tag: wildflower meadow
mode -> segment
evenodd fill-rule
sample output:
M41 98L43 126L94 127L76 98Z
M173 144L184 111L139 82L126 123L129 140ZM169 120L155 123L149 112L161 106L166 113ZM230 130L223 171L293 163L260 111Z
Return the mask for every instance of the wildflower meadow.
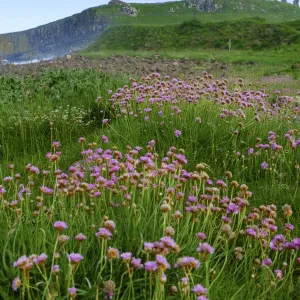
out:
M0 223L0 299L185 299L189 300L300 299L300 241L299 214L300 136L299 132L300 108L296 101L297 91L290 95L281 95L280 91L268 91L268 86L253 87L240 78L232 82L222 79L217 80L205 71L202 77L189 80L174 78L155 73L139 79L109 78L92 72L79 78L88 77L86 94L75 82L75 73L67 75L53 73L29 96L31 89L14 92L20 96L20 103L1 126ZM66 85L55 89L66 95L66 103L60 103L51 86L56 84L56 76L64 76Z

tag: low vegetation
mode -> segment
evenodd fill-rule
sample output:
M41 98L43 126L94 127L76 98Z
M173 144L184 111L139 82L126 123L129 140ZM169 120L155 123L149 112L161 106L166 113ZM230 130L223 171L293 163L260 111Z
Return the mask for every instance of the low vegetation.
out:
M235 82L214 79L212 75L204 73L202 78L186 81L162 76L156 73L138 80L108 77L92 71L62 71L46 74L38 81L36 77L18 78L1 78L1 87L15 92L15 96L2 103L1 107L9 109L8 125L1 128L2 138L7 148L1 164L1 239L2 267L0 273L0 293L2 298L39 299L100 299L105 297L115 299L295 299L299 293L299 230L297 221L299 217L299 132L299 109L296 95L286 96L279 91L268 93L268 86L253 88L240 79ZM83 107L78 119L63 111L71 111L75 107ZM17 144L16 137L23 133L28 134ZM36 118L29 117L30 107ZM12 106L11 99L20 99ZM12 119L19 111L19 120ZM90 117L93 110L95 118Z

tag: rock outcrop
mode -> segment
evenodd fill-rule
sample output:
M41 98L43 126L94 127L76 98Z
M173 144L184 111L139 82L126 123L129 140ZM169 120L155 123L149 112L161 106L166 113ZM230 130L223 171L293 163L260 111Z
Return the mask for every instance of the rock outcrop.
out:
M36 59L43 59L49 56L54 56L63 55L73 50L76 50L87 46L97 38L103 31L108 24L108 21L101 16L96 14L93 10L89 9L78 14L32 29L24 31L5 34L0 34L0 58L12 61Z
M212 12L216 11L216 5L215 0L187 0L187 4L189 8L195 8L199 11L206 12Z
M128 15L129 16L136 17L138 14L139 13L137 9L128 4L126 5L122 7L121 7L120 11L124 14Z

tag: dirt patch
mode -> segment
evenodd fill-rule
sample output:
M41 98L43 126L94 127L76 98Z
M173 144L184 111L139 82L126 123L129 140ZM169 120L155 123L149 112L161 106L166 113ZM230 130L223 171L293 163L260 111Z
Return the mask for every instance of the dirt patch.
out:
M37 63L18 65L0 65L0 75L20 75L39 74L47 69L84 68L93 68L108 74L117 75L126 74L134 76L144 76L150 73L157 72L166 75L187 78L193 78L202 75L204 70L209 72L216 69L223 70L225 74L228 67L224 64L217 63L213 64L197 60L185 59L175 60L163 58L143 58L123 56L113 56L108 58L98 59L91 59L80 56L68 57L70 56L48 61L42 61Z

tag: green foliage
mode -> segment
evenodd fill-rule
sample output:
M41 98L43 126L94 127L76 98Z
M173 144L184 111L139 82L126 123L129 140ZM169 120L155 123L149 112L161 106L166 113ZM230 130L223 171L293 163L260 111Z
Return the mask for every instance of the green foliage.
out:
M6 124L1 127L2 142L6 143L6 155L14 159L6 161L2 156L0 180L11 174L12 180L3 182L0 195L0 249L1 257L0 280L0 294L3 299L40 299L53 297L59 300L68 298L68 287L77 286L77 299L104 299L104 281L115 281L115 299L157 299L158 292L161 300L183 299L182 288L178 283L182 277L189 276L191 300L197 298L191 290L198 282L209 288L209 300L244 299L297 299L299 292L297 253L289 250L277 252L264 247L261 240L245 235L246 227L261 223L264 218L275 220L279 232L284 232L284 223L294 223L295 231L286 234L288 239L299 235L299 171L296 167L300 159L299 147L295 148L283 136L288 130L299 127L299 113L292 104L283 105L276 116L267 115L255 101L253 107L241 107L235 101L221 104L218 100L223 90L209 90L210 85L218 86L207 74L204 82L184 82L185 86L197 86L190 91L203 92L200 101L184 101L185 94L179 93L170 101L158 101L151 105L152 97L146 95L143 101L136 101L139 94L146 94L155 84L159 96L168 80L156 81L155 77L136 83L139 87L132 93L127 90L132 86L125 79L106 76L93 70L81 71L70 70L46 73L39 77L31 76L24 78L1 78L1 87L6 91L0 96L3 100L1 114L5 114ZM108 260L107 247L116 247L121 253L131 251L135 257L155 260L154 253L148 254L143 250L143 243L159 240L166 233L166 226L172 226L176 232L173 238L181 248L179 253L165 253L172 269L165 270L168 280L163 290L158 272L151 275L143 270L132 270L120 259ZM209 193L199 171L204 166L207 175L215 182L220 179L227 183L227 188L212 189L212 198L204 198L203 202L209 209L190 214L185 212L187 197L192 194L201 199L200 195ZM102 121L104 112L110 119L108 125L101 127L96 121L84 127L74 119L66 117L64 109L67 105L71 107L95 108L94 115ZM89 160L87 156L82 164L87 170L83 179L80 171L73 175L65 167L78 159L81 151L88 148L100 154L96 149L113 149L104 159ZM241 207L240 215L229 214L232 219L230 236L224 231L222 217L226 212L227 205L221 205L221 211L214 210L225 196L234 204L244 196L250 204ZM49 255L45 265L34 266L28 271L13 267L13 262L23 255L38 255L43 252ZM207 257L199 255L196 250L199 242L196 237L197 232L205 232L207 241L215 248L215 253ZM202 261L198 270L173 268L178 257L192 256ZM116 223L116 230L112 230L112 238L108 240L97 240L95 234L108 218ZM258 138L268 144L271 130L276 132L276 142L282 146L281 151L263 150L255 146ZM44 156L49 151L56 151L50 145L54 139L62 142L62 159L51 164ZM242 80L223 89L232 95L248 91L249 87ZM23 170L27 162L49 170L48 177ZM119 150L125 159L127 153L135 171L129 172L116 162L121 160ZM220 118L223 108L234 111L242 109L245 116ZM71 264L67 255L73 252L79 253L85 258L77 265ZM233 180L246 184L254 195L245 196L245 190L229 184ZM184 153L190 163L175 165L174 154ZM67 222L69 228L61 232L55 231L53 223L59 220ZM11 288L11 282L18 275L24 282L15 293ZM115 187L109 188L100 180L113 179L113 174L119 177ZM281 208L286 202L292 206L293 215L283 215ZM183 180L182 169L193 172L194 180ZM270 268L261 266L261 260L272 256L273 264ZM65 170L69 178L65 187L57 169ZM56 119L50 130L48 115L54 108ZM147 152L155 165L139 163ZM178 285L179 293L171 297L169 290L171 284ZM110 88L117 93L114 106L107 92ZM101 176L98 183L89 169L92 165ZM95 185L102 193L95 197L88 183ZM87 240L80 243L74 237L81 232L86 235ZM61 271L56 275L51 272L51 266L59 263ZM42 193L41 186L54 187L52 194ZM59 234L71 237L66 243L58 243ZM21 183L32 192L20 195ZM283 279L276 277L275 269L283 269ZM254 147L259 155L248 155L249 147ZM242 247L242 258L236 259L237 247ZM87 142L81 145L76 141L85 134ZM144 146L139 155L134 154L135 146ZM121 103L122 93L129 95L125 104ZM168 173L165 164L178 166ZM291 134L295 141L300 137L295 129ZM163 212L162 205L170 204L170 211ZM102 142L101 135L109 136L108 144ZM260 164L268 161L269 167L264 171ZM160 166L160 159L167 156L169 160ZM7 168L8 161L15 164L14 170ZM109 169L117 165L121 168L114 173ZM174 136L174 129L182 131L181 136ZM184 198L176 197L179 190L185 194ZM103 99L95 104L95 97L101 95ZM19 180L14 177L18 171L23 177ZM271 209L260 205L277 204ZM145 146L154 138L157 144ZM224 174L229 170L233 173L233 178ZM257 221L249 217L257 212ZM268 243L276 233L269 233ZM204 163L201 168L194 169L198 163ZM270 92L268 84L262 92ZM182 212L182 217L176 218L178 211ZM115 159L107 158L112 152ZM275 94L270 100L278 100ZM169 150L172 145L178 150ZM19 115L18 122L13 116ZM257 121L257 113L262 118ZM38 146L33 150L32 143ZM61 186L56 188L59 179Z
M164 50L166 51L171 50L196 49L200 48L209 49L228 49L228 44L230 39L232 49L241 49L245 50L250 49L256 50L273 48L293 44L298 44L300 40L300 33L294 23L277 24L267 24L264 19L258 18L228 22L208 23L203 23L196 19L178 25L152 26L126 25L122 26L111 27L106 30L93 45L88 48L85 52L90 52L108 49L121 50L132 50L147 51L151 50L158 51Z
M0 162L2 166L14 161L23 165L27 159L37 162L43 161L44 154L48 153L50 137L64 141L66 149L76 141L79 135L87 135L94 131L94 127L101 126L104 115L99 114L103 107L96 103L97 96L101 96L106 100L108 96L107 90L116 88L126 82L125 78L114 78L93 70L65 70L49 71L45 73L23 77L0 77L0 155ZM70 148L70 159L77 160ZM50 122L54 122L55 130L50 130Z
M252 17L264 17L268 22L273 23L283 22L287 20L296 20L300 18L299 16L300 8L289 4L276 1L258 0L235 0L231 1L227 0L216 0L216 3L219 8L216 12L206 13L200 12L193 8L188 8L184 1L171 2L151 4L138 4L134 3L131 5L141 11L137 17L131 17L123 15L120 11L121 6L111 6L107 5L98 7L93 9L97 14L105 16L111 15L110 24L119 25L133 24L140 25L159 25L178 24L184 21L189 21L194 18L196 18L203 22L212 22L227 21L247 18ZM172 8L174 9L174 13L168 12Z

